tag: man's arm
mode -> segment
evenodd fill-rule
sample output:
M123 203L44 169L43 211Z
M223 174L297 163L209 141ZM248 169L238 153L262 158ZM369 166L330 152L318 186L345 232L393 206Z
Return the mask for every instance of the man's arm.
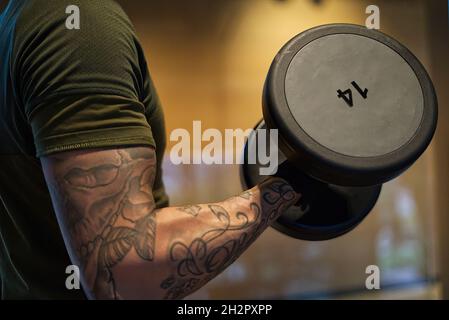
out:
M295 202L298 196L284 180L271 178L260 185L237 196L218 203L156 209L152 193L156 162L155 151L147 146L109 150L96 150L69 152L43 158L42 164L59 222L72 262L80 267L83 286L89 298L108 299L123 299L182 298L198 289L220 273L244 252L248 247L284 210Z

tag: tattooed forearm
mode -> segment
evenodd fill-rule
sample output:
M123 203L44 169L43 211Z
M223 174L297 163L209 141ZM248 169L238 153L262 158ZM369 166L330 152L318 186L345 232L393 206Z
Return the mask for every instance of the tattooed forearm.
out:
M247 191L238 196L246 201L240 201L240 210L232 210L232 205L236 203L235 198L221 204L202 206L195 206L198 212L201 211L205 214L213 214L218 223L217 227L211 228L189 242L178 240L171 243L169 254L170 260L175 268L174 272L161 283L161 288L167 290L165 298L170 299L176 299L181 298L196 290L215 277L236 260L274 219L289 205L296 200L297 196L291 187L282 180L271 180L262 184L257 191Z
M261 185L220 203L201 205L192 205L176 208L156 209L152 193L156 164L154 149L141 147L112 150L76 152L47 158L42 161L44 170L61 227L73 262L82 268L83 286L90 298L110 299L127 298L157 298L178 299L190 294L216 276L240 256L257 237L289 206L296 202L298 196L287 183L279 179L270 179Z

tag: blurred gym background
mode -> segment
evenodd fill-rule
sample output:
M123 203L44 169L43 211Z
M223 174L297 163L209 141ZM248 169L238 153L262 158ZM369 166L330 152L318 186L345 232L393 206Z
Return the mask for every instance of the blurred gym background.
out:
M158 89L165 110L168 136L173 129L180 128L191 130L193 120L201 120L203 129L210 128L252 128L262 116L260 103L263 83L270 64L276 53L288 40L301 31L318 25L339 22L365 24L367 6L373 4L380 8L380 26L382 31L394 37L411 49L427 68L436 86L440 107L439 125L436 137L428 151L412 168L399 178L385 185L375 209L362 224L349 234L334 240L323 242L306 242L293 239L270 229L238 260L221 275L191 297L201 299L258 299L262 298L297 299L325 298L340 299L432 299L449 298L449 238L446 233L449 225L449 69L448 4L446 0L382 0L373 1L351 0L150 0L125 0L120 1L134 23L147 55L150 71ZM166 155L164 165L165 182L173 205L217 201L241 192L237 165L172 165ZM365 287L365 268L370 265L380 266L381 289L369 291ZM167 152L173 144L169 142Z

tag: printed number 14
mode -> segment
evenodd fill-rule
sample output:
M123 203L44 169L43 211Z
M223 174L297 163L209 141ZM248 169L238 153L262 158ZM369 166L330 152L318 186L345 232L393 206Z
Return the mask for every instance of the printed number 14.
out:
M350 89L343 91L339 89L340 90L337 90L338 95L336 95L340 98L343 98L344 100L348 105L348 106L353 107L353 101L352 90ZM363 91L360 87L355 81L352 81L351 83L352 85L364 99L367 99L368 90L366 87Z

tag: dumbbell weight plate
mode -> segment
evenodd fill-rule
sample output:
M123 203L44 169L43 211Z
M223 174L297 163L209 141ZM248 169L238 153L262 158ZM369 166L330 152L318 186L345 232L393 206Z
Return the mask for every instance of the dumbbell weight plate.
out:
M294 173L297 184L301 186L302 197L299 202L284 213L272 226L279 231L295 238L306 240L328 240L342 235L350 231L360 223L372 209L378 199L382 186L364 187L346 187L327 184L310 178L298 169ZM250 164L248 160L248 149L251 142L257 141L257 130L255 130L249 137L244 149L244 163L240 168L241 183L246 189L252 187L268 177L259 175L260 163ZM254 129L266 129L265 124L262 120ZM281 153L278 159L286 159ZM269 143L266 152L271 152Z
M424 68L411 52L395 40L384 34L361 26L338 24L318 27L301 33L286 44L274 59L265 83L263 99L263 114L268 127L279 129L279 146L289 159L295 159L304 172L320 180L339 185L350 186L369 186L383 183L397 176L410 166L419 157L429 144L436 128L437 112L437 101L432 83Z

